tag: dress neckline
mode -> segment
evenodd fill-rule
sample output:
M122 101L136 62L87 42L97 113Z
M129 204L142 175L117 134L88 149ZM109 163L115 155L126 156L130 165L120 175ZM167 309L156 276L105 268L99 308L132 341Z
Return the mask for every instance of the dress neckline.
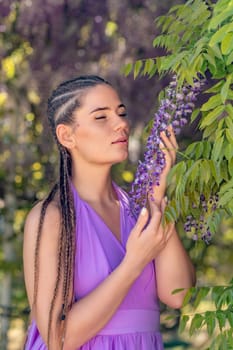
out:
M81 198L76 188L73 183L71 183L73 191L77 194L76 195L81 203L92 212L92 213L102 225L103 225L110 236L116 243L120 248L122 250L124 250L123 241L123 214L122 201L121 194L118 188L118 185L116 184L112 181L112 185L114 189L117 196L117 200L119 204L120 216L119 214L120 220L120 240L119 240L109 227L104 220L88 202Z

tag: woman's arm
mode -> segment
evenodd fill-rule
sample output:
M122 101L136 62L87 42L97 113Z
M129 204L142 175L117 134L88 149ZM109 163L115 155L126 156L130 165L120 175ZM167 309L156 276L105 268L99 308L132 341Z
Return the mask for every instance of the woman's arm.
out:
M64 342L64 350L73 350L79 347L95 335L112 317L128 292L133 283L140 274L143 269L166 245L169 238L160 227L161 225L161 213L154 205L154 210L150 222L144 231L143 229L148 219L148 212L144 209L139 218L129 237L126 248L126 254L121 264L95 289L89 294L79 301L74 304L67 316L67 324ZM37 306L32 311L42 338L47 342L48 317L56 278L57 268L57 263L58 239L60 227L60 214L58 208L54 205L50 205L46 214L42 232L39 261L39 276ZM34 253L40 209L40 205L37 205L30 213L26 221L24 241L24 267L26 286L30 304L32 306L34 279ZM51 338L51 350L59 350L58 339L61 337L59 316L61 311L62 297L59 289L56 301L52 321Z
M162 302L173 308L179 308L182 306L183 300L188 288L194 285L196 280L195 275L195 271L191 261L180 240L175 228L173 227L173 232L166 246L160 253L155 260L156 271L157 281L157 286L158 296ZM173 294L172 295L172 291L181 288L185 288L184 291Z
M155 262L156 268L157 281L158 295L161 301L173 308L181 308L183 300L188 288L194 285L196 280L194 267L187 253L184 248L180 239L176 231L175 226L171 224L170 230L173 232L166 246L157 257ZM155 203L164 211L164 199L166 188L166 178L172 166L174 165L176 157L176 151L178 147L173 129L169 125L168 130L170 136L168 137L165 132L160 133L163 144L161 147L165 155L166 165L161 175L160 184L159 186L154 186L153 193ZM180 288L185 288L184 292L180 292L173 295L172 291Z

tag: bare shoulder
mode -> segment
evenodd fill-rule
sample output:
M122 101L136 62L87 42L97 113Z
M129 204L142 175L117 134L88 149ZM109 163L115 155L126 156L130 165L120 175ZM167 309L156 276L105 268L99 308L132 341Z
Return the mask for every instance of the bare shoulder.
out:
M40 219L43 202L39 202L32 208L28 214L25 222L24 235L24 240L35 240L37 235ZM55 238L54 235L57 235L59 230L58 229L60 225L60 222L61 216L59 208L56 202L52 201L48 206L46 210L44 218L42 231L45 231L45 233L48 229L53 237L51 238Z
M46 250L50 249L50 254L54 252L57 247L57 243L59 238L61 217L59 208L56 202L50 202L45 212L42 228L40 242L41 249L46 252ZM24 231L24 235L23 250L24 260L26 259L29 264L33 262L36 244L38 236L38 230L41 216L41 212L43 203L41 201L32 208L27 216L25 223Z
M59 208L56 202L51 202L46 209L41 233L39 253L40 269L42 276L49 270L51 275L53 274L53 269L55 270L54 266L56 266L57 252L60 230L60 219L61 217ZM25 283L30 305L32 305L34 280L35 251L37 244L38 230L41 214L42 202L38 202L30 211L26 218L24 231L23 254L24 269Z

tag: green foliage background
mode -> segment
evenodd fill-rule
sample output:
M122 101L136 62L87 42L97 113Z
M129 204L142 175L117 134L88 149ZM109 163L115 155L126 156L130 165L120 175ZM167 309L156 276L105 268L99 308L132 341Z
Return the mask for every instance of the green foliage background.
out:
M206 2L199 0L192 0L183 5L177 5L171 8L167 14L158 18L157 23L161 30L161 34L154 39L153 46L164 48L166 52L164 56L143 60L139 60L134 64L128 64L124 69L126 76L133 70L135 77L142 75L152 77L157 71L161 76L172 73L177 76L179 88L185 83L193 84L194 79L207 78L206 87L203 92L204 100L200 100L199 104L192 115L191 122L198 120L197 128L201 131L200 140L192 143L182 151L182 157L172 170L170 174L168 192L170 199L170 205L167 211L167 217L171 220L181 220L191 213L196 218L200 217L201 211L200 194L204 194L207 199L213 194L218 193L220 198L217 211L208 211L206 218L209 227L214 234L219 234L221 223L232 218L233 210L233 109L232 105L233 95L232 85L233 81L233 2L228 0L220 0L216 2ZM189 335L201 330L205 325L210 339L207 349L233 349L233 311L232 307L233 297L232 280L229 285L209 287L199 287L191 289L187 294L184 305L195 308L191 315L184 314L181 319L180 330L184 330L185 326L189 321ZM204 299L212 301L211 310L200 312L194 311ZM198 250L197 245L192 250Z

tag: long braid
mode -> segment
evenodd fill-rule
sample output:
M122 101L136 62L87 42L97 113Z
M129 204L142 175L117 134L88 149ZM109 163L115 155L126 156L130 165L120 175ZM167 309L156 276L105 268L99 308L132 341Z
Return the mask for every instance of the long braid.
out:
M74 215L70 215L70 213L73 213L73 205L70 190L69 183L69 179L70 173L67 160L67 151L60 145L60 179L59 184L61 219L61 227L59 239L58 261L57 270L57 277L54 292L53 298L51 304L49 315L48 334L48 341L49 338L52 320L53 312L58 290L60 284L61 278L61 273L63 268L64 273L63 282L62 301L61 320L63 323L61 329L64 330L64 322L66 318L66 314L71 304L72 300L69 300L69 296L71 285L71 281L68 277L72 272L74 253L74 241L73 237L74 225L75 220ZM66 234L67 239L64 238ZM68 205L64 205L65 202Z
M34 291L33 306L36 307L36 303L38 290L39 272L39 251L43 224L47 208L54 199L57 192L59 196L59 206L61 214L61 224L58 242L57 273L49 314L47 340L49 349L50 347L50 337L53 317L53 313L59 288L62 287L62 300L60 322L61 328L60 332L61 338L60 344L62 349L62 339L64 336L67 318L66 316L73 302L73 287L74 267L75 249L76 251L75 233L76 221L73 197L70 185L72 170L72 160L68 150L60 144L56 134L56 126L62 123L71 125L75 122L74 113L81 105L80 101L84 90L100 84L106 84L111 85L107 81L97 76L82 76L66 81L58 86L54 91L48 101L48 117L53 135L58 147L60 155L60 171L59 180L54 186L42 205L35 250L34 271Z

